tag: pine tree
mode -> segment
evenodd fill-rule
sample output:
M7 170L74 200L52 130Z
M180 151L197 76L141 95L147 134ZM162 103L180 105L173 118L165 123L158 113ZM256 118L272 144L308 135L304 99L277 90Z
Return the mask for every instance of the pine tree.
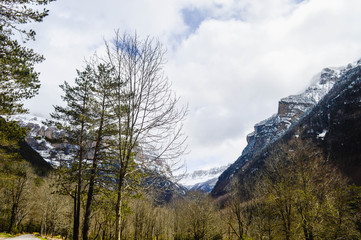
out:
M37 94L40 86L39 77L39 73L34 70L34 65L44 60L43 56L36 53L32 50L21 45L18 40L14 39L15 34L19 35L24 43L30 40L35 40L35 30L25 30L20 28L20 24L25 24L31 22L41 22L48 14L48 10L44 9L39 11L31 7L33 5L46 5L54 0L2 0L0 2L0 91L0 115L7 115L26 112L22 102L23 100L31 98Z
M80 211L83 182L84 159L86 155L90 150L92 142L92 138L89 130L93 124L92 103L94 87L94 80L92 70L88 65L84 71L77 71L79 77L75 79L75 86L71 86L66 82L60 86L65 93L65 94L62 98L65 102L67 106L55 106L55 112L51 114L52 118L59 120L56 124L59 128L64 130L68 133L64 135L65 141L73 145L77 146L77 150L74 154L74 160L69 164L63 165L65 173L65 177L70 178L70 184L66 185L63 185L65 191L73 196L74 200L74 220L73 239L75 240L79 239L80 219ZM76 182L76 189L73 193L73 187L72 182Z
M93 135L94 137L92 141L94 147L93 152L92 163L90 167L89 180L87 198L85 209L84 221L82 233L84 239L89 239L90 219L91 213L96 181L98 177L98 166L101 160L106 160L103 158L107 157L106 149L108 144L106 143L107 139L111 138L113 131L113 123L114 115L111 110L111 103L109 99L112 89L114 81L113 72L111 68L108 65L95 63L91 67L94 80L94 85L92 107L92 111L94 118L92 129Z

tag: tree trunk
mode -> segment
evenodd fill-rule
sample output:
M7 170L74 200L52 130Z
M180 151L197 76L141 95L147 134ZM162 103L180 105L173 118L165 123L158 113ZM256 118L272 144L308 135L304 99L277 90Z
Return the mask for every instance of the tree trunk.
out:
M83 144L84 140L85 124L85 120L83 119L81 123L80 142L79 147L80 145L79 152L79 159L78 180L78 184L75 198L76 204L76 206L74 214L75 215L74 222L73 240L79 240L80 228L80 219L81 199L81 195L82 175L82 164L84 152L84 148ZM83 103L83 108L84 110L86 105L86 101L84 98Z
M77 203L81 201L77 201L78 199L78 187L77 185L75 189L74 204L74 215L73 232L73 240L78 240L79 238L79 225L80 215L78 214L79 208L78 210L78 205Z
M121 216L122 200L122 189L123 179L119 179L118 188L117 200L116 209L116 238L117 240L121 240L121 225L122 220Z
M11 214L10 223L8 229L8 233L11 233L15 222L15 220L17 209L17 204L13 204Z
M45 217L43 215L42 218L40 225L40 236L43 236L44 222L43 218Z
M93 162L93 166L91 172L91 176L89 186L88 194L87 199L85 212L84 219L83 231L82 232L83 236L83 240L88 240L89 236L90 222L91 208L94 190L95 178L96 167L97 163Z
M88 240L89 238L90 221L91 209L92 202L93 198L95 182L96 175L98 162L98 156L101 144L103 132L103 128L105 115L105 103L106 97L107 96L103 95L102 103L101 116L99 126L94 153L93 162L92 166L91 171L89 186L86 205L84 220L83 230L82 232L83 236L83 240Z

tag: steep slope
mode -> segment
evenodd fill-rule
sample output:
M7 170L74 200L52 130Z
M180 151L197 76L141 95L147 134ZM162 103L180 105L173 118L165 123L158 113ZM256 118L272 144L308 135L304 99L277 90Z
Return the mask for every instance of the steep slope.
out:
M323 149L325 157L336 164L340 169L358 185L361 185L361 93L361 63L360 65L346 72L329 93L306 115L301 119L297 125L288 132L285 138L289 138L293 135L298 134L302 137L311 139Z
M17 146L13 148L5 144L6 145L1 145L1 142L0 145L0 150L11 153L15 153L20 154L21 158L25 160L31 164L36 174L43 176L53 169L51 165L43 159L39 153L32 149L29 145L25 140L21 139L21 140L16 140L18 146ZM4 137L2 134L4 133L7 137L4 138L6 143L6 139L9 137L11 138L11 134L10 132L10 136L6 135L9 132L6 126L8 126L8 123L5 117L0 116L0 125L2 130L0 131L1 136ZM16 128L18 128L18 125L16 124ZM1 132L2 131L6 131L6 134L5 132ZM18 137L14 138L18 139Z
M66 133L58 130L56 127L48 126L44 125L47 119L41 117L30 115L15 115L11 119L18 121L20 126L27 128L29 132L25 139L26 143L33 149L44 159L50 164L55 167L59 165L61 161L66 161L71 159L71 152L74 152L76 146L64 142L59 138Z
M348 109L349 107L348 103L355 100L349 99L342 102L341 98L325 105L323 99L328 99L333 94L339 94L343 91L355 89L357 84L352 82L356 86L350 85L345 85L349 76L358 76L361 60L354 64L350 64L346 67L333 69L327 68L322 71L317 77L317 81L303 93L299 95L290 96L280 100L278 113L270 118L255 125L255 131L247 136L248 145L234 164L233 164L221 175L212 192L212 196L219 196L225 194L230 182L234 175L244 175L250 171L254 171L260 167L264 154L271 145L277 141L286 141L294 131L314 133L311 137L316 140L327 139L327 128L317 129L313 129L314 123L306 124L303 127L303 131L299 128L300 124L304 123L305 119L312 119L321 112L325 112L323 108L327 109L327 107L331 109L337 108L337 104L341 104L344 108ZM339 145L326 141L322 143L325 150L325 154L335 155L335 150L330 151L330 148L336 149L330 145ZM335 117L329 115L316 121L322 122L334 121ZM341 141L341 136L345 139L348 137L340 134L333 140ZM356 114L358 106L354 105L353 113ZM360 137L354 136L356 142L358 142ZM338 111L344 111L344 109L340 109ZM358 125L356 120L354 124ZM293 133L299 135L300 133Z
M34 168L36 173L41 176L43 176L53 169L53 168L48 162L43 159L41 155L32 148L26 141L23 140L19 142L21 156L27 161L31 163Z

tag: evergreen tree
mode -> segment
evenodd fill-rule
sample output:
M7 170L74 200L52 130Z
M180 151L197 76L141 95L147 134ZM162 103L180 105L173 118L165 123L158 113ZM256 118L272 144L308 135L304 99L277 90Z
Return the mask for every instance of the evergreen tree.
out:
M21 46L18 40L14 39L14 35L19 35L24 43L30 40L35 40L35 30L25 30L20 28L20 24L25 24L31 22L41 22L44 17L48 15L48 10L44 9L40 11L32 7L32 5L46 5L55 0L1 0L0 3L0 87L0 115L6 115L25 112L22 101L30 98L37 94L40 86L39 75L34 69L34 65L44 60L43 56L36 53L31 49Z
M66 106L55 106L55 112L51 114L52 118L59 120L56 124L58 128L65 130L68 133L64 135L64 141L76 146L77 146L76 152L74 154L74 159L71 163L60 164L64 171L67 179L67 184L63 184L63 188L65 192L73 196L75 202L74 207L74 220L73 239L75 240L79 239L80 215L81 197L82 193L83 179L84 160L91 147L92 141L89 130L93 124L92 103L94 87L94 80L92 70L90 66L87 66L85 70L82 72L78 70L78 78L75 79L75 86L71 86L66 82L60 86L65 93L62 97L66 104ZM76 183L76 190L73 192L74 185L71 183Z
M89 180L89 184L85 209L84 221L82 235L83 233L83 239L88 239L89 236L91 209L93 201L93 197L95 192L95 186L98 175L98 166L100 161L107 157L107 152L105 150L108 145L106 141L112 136L114 124L112 124L114 117L111 110L111 103L109 99L112 90L114 79L112 75L113 73L112 69L107 65L94 63L95 64L91 67L94 80L94 85L92 103L92 113L94 117L93 125L91 130L93 133L92 145L94 146L93 152L92 163L90 167Z

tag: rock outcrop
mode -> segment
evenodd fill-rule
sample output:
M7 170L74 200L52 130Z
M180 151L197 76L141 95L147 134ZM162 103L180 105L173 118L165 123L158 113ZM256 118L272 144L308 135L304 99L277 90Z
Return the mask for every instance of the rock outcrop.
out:
M235 174L239 174L250 168L253 163L255 158L261 154L269 145L282 138L290 129L294 129L295 125L299 124L301 119L308 115L315 106L319 104L320 100L327 96L331 89L338 88L340 79L344 79L351 72L360 67L361 60L354 64L350 64L346 67L338 68L326 68L314 78L315 83L307 89L302 94L289 96L280 100L277 114L255 125L253 132L247 136L247 140L248 144L243 151L241 156L224 172L221 175L212 192L213 197L225 194L231 179Z
M55 126L47 126L43 123L47 121L45 118L29 115L15 115L11 119L18 121L20 126L24 127L28 129L28 134L25 138L25 142L40 155L40 156L54 167L56 167L63 161L67 161L71 159L72 154L76 150L76 146L73 145L65 141L62 137L67 136L66 132L58 130ZM91 152L86 157L91 157Z

